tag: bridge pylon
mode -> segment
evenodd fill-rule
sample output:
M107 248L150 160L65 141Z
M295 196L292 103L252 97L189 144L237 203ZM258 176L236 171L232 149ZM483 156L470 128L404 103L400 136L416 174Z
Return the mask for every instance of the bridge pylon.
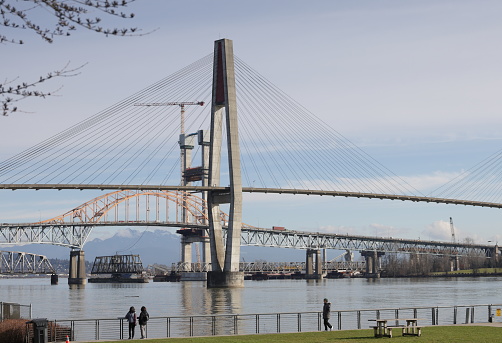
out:
M222 126L225 118L229 175L229 187L222 191L209 191L208 200L209 231L211 252L211 262L212 270L208 272L207 281L207 287L244 287L244 273L239 271L242 216L242 185L240 165L240 158L235 81L233 47L232 41L227 39L215 40L214 53L212 101L209 160L209 186L220 187L221 154L222 144ZM226 245L224 245L220 210L220 204L230 203Z

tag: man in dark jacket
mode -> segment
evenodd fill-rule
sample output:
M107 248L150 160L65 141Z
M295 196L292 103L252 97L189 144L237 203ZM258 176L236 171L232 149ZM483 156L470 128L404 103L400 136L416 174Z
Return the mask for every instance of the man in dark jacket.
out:
M330 316L330 309L331 305L330 301L329 303L327 298L324 298L323 313L322 317L323 316L325 331L331 330L332 328L332 326L329 322Z
M141 339L147 338L146 337L146 326L147 322L149 319L149 315L147 311L145 306L143 306L142 305L141 310L139 317L139 322L141 335Z

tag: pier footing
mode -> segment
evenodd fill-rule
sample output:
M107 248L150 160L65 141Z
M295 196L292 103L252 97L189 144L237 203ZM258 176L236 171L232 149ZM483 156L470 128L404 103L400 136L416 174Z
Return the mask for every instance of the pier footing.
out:
M211 271L207 273L207 288L235 288L244 287L244 272L224 272Z

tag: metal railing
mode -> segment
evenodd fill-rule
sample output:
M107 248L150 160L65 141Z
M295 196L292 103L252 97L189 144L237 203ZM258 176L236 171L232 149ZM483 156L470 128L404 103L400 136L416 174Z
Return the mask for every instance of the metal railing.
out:
M322 312L292 312L285 313L236 314L159 317L150 317L147 326L147 338L206 336L270 333L310 332L323 330ZM502 308L502 304L472 305L395 308L348 310L336 310L331 312L331 323L336 330L364 329L369 328L372 319L383 318L420 318L420 326L435 325L448 325L492 321L495 309ZM89 340L115 340L128 338L128 322L124 318L108 319L56 320L48 327L55 331L48 336L60 338L70 334L70 340L84 341ZM139 339L140 329L136 327L135 337Z

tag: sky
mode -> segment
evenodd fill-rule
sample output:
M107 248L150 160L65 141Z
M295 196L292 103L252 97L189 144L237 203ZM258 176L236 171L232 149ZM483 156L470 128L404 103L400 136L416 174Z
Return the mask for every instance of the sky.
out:
M80 30L49 45L30 32L22 32L23 45L2 44L1 80L32 79L70 63L74 68L85 64L78 76L50 81L47 90L60 88L57 96L44 99L27 99L19 104L24 112L0 118L0 160L5 159L102 110L212 52L214 41L224 37L233 40L235 54L298 102L399 176L424 186L455 176L502 148L502 98L499 93L502 86L502 47L500 43L502 32L502 4L498 1L428 0L390 1L256 1L250 2L222 1L157 1L139 0L129 6L136 16L132 21L121 21L118 26L139 26L145 35L134 37L106 37ZM449 217L453 217L457 239L471 238L480 243L501 241L501 210L444 205L400 202L384 200L244 194L244 222L260 227L284 226L288 229L450 241ZM0 222L26 222L55 217L97 196L102 192L28 191L0 191ZM111 229L100 229L93 232L94 237L112 235Z

